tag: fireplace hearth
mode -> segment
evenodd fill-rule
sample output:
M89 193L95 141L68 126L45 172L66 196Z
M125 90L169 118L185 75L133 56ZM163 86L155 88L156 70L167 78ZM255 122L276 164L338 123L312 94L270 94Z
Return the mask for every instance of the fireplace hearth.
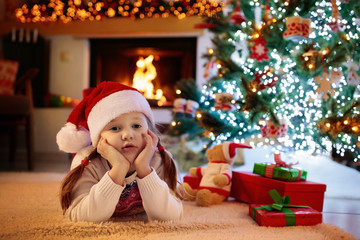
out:
M103 81L116 81L127 85L132 86L135 72L138 70L137 61L141 58L145 59L152 55L153 57L152 64L156 70L156 76L152 81L154 92L158 89L162 90L167 102L172 102L176 97L174 86L178 80L184 79L195 78L196 70L196 53L197 41L196 37L171 37L169 38L146 38L98 39L90 39L90 49L91 53L90 66L90 86L94 87Z

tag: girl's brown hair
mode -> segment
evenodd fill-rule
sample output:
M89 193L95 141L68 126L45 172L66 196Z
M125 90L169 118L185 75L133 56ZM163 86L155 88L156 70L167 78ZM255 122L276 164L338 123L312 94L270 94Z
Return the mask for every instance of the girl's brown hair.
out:
M62 209L64 214L70 205L72 201L72 191L75 185L80 178L84 170L85 166L84 164L80 164L80 165L70 171L62 182L60 194L60 201ZM88 157L85 158L87 161L95 158L99 155L95 149L94 151L90 153Z
M86 166L84 164L80 164L80 165L70 171L65 178L62 183L60 193L60 201L62 209L64 214L69 207L72 201L72 192L75 185L80 178ZM165 151L160 151L160 153L164 169L164 180L170 188L175 192L178 197L181 197L177 192L177 175L178 177L177 168L174 159ZM87 161L96 159L101 155L95 150L88 155L85 159ZM152 131L158 136L160 135L159 132L153 124L147 119L149 128ZM159 138L158 147L161 146L160 140Z

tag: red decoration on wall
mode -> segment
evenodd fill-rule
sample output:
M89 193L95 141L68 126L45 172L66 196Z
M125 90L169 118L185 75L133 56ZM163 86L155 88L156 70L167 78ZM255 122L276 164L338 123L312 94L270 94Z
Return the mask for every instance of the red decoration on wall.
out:
M195 24L194 27L196 29L201 29L210 28L214 28L218 25L210 23L209 23L197 23L199 24Z

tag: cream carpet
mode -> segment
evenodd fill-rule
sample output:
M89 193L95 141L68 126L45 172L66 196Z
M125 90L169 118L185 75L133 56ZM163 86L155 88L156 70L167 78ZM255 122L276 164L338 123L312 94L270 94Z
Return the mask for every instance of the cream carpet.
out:
M219 205L206 208L197 207L191 202L184 202L184 219L177 222L147 222L144 215L126 218L100 224L81 222L73 223L63 218L58 198L58 193L61 179L65 176L63 174L39 173L0 173L0 238L8 240L13 239L107 239L164 239L168 240L177 239L205 240L214 239L240 239L252 240L267 239L288 240L321 239L325 240L334 239L351 240L355 239L352 235L335 226L323 223L315 226L305 226L274 228L270 227L259 227L248 215L248 204L231 201L225 202Z

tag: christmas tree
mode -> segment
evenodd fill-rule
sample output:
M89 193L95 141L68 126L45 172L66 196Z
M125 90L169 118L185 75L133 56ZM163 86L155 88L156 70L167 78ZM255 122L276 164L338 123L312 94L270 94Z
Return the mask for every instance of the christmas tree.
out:
M199 89L199 93L195 99L196 115L192 118L179 113L178 109L185 109L190 89L194 92L195 82L191 88L185 80L176 87L180 97L174 107L174 120L170 130L170 134L181 135L187 133L191 137L200 137L207 140L208 146L223 141L247 142L255 146L274 145L280 152L289 149L298 150L327 151L332 152L334 156L350 155L348 164L355 166L360 157L360 100L359 96L360 20L360 0L241 0L236 2L225 2L222 6L222 10L213 15L204 17L204 27L213 34L213 47L202 57L207 58L204 74L207 78L207 83Z

